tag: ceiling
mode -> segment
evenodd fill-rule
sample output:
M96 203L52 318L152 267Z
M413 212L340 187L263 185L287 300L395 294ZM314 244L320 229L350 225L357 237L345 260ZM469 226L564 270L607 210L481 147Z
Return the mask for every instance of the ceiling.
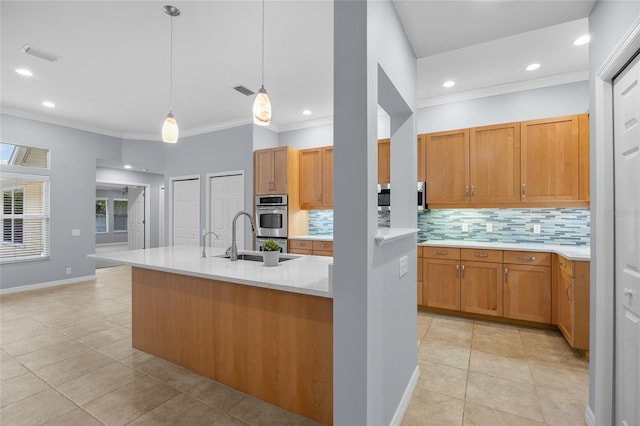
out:
M167 1L5 1L0 2L1 71L0 75L2 112L130 139L160 140L160 128L169 109L170 19L162 10ZM417 105L424 106L460 99L586 79L588 75L588 46L573 46L571 41L588 31L588 17L595 1L525 1L511 0L437 1L393 0L394 5L418 58ZM181 137L250 122L253 97L240 94L232 89L241 84L255 91L260 87L261 29L261 2L252 1L173 1L182 13L173 20L173 111L180 127ZM333 2L325 0L265 1L265 84L273 106L272 130L283 131L330 120L333 109ZM54 63L21 52L25 43L62 57ZM531 61L543 64L536 72L523 71ZM34 77L17 75L15 68L29 68ZM456 86L445 90L441 82L454 78ZM47 99L57 105L49 109L40 104ZM313 112L308 117L302 114L304 108Z

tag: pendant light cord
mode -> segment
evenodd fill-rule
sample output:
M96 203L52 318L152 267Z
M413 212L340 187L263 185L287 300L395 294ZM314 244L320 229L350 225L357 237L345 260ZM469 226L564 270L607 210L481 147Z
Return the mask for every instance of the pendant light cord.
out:
M170 112L172 112L173 98L173 17L174 19L173 14L169 17L171 18L170 23L171 21L170 28Z
M265 0L263 0L262 3L262 78L262 86L264 86L264 34L265 8Z

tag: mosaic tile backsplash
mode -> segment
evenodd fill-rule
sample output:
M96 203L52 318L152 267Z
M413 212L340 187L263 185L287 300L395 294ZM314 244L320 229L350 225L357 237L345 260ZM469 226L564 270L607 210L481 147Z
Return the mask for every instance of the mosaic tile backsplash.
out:
M532 209L447 209L426 211L418 213L419 241L446 239L488 242L511 242L550 243L564 245L590 245L590 210L585 208L572 208ZM331 235L333 231L333 210L311 210L309 214L309 235ZM389 212L378 212L379 227L389 227L390 217ZM534 224L539 224L542 231L538 234L532 233ZM493 228L492 232L486 232L486 224L491 224ZM462 232L462 224L468 224L468 231Z
M420 230L418 238L419 242L430 240L447 239L488 242L505 242L550 243L562 245L590 245L590 210L585 208L570 208L536 209L441 209L418 213L418 226ZM533 233L534 224L540 225L540 234ZM491 224L493 228L492 232L486 232L486 224ZM468 232L462 232L462 224L468 224Z

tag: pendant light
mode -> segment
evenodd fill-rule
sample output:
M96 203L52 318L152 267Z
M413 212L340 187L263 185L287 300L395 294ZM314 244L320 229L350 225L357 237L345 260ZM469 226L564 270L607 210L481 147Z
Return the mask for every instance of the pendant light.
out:
M270 124L271 120L271 104L264 86L264 14L265 0L263 0L262 3L262 75L261 86L255 98L253 106L253 118L254 124L266 126Z
M163 7L164 12L171 17L170 44L170 110L166 118L162 127L162 140L166 143L177 143L179 131L177 123L172 112L173 96L173 18L180 15L180 10L174 6L168 5Z

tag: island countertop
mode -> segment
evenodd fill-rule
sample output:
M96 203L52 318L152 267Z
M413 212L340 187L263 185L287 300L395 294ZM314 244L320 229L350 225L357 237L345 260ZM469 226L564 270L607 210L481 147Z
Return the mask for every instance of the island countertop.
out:
M215 256L223 255L225 250L218 248L206 248L207 257L202 258L202 248L191 246L173 246L147 249L113 252L97 255L88 255L92 258L116 261L136 267L221 281L330 298L334 297L329 282L329 264L333 264L333 259L329 257L300 255L287 255L297 258L280 263L277 267L265 267L262 262L240 260L236 262ZM257 253L244 250L240 252Z

